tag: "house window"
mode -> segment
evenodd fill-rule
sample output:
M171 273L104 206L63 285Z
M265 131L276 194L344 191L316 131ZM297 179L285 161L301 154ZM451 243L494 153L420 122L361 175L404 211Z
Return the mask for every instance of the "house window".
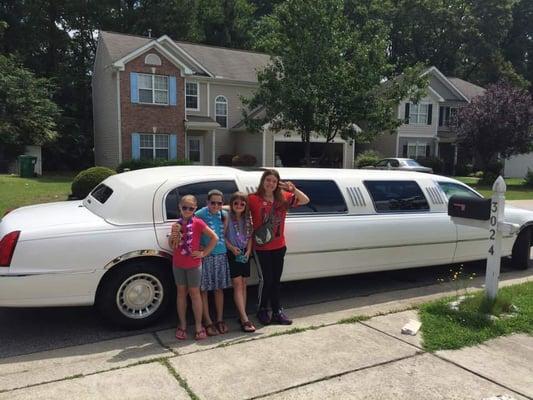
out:
M140 134L140 159L162 159L169 160L169 135L161 134Z
M223 96L217 96L215 100L215 117L216 121L221 127L226 128L227 128L228 107L227 103L227 99Z
M138 74L138 83L139 101L140 103L157 104L168 104L168 86L169 88L168 76L153 75L147 74Z
M186 109L198 111L199 109L199 83L197 82L187 82L186 85Z
M429 153L429 147L427 143L419 142L409 142L407 145L407 152L406 156L409 158L420 158L427 157Z
M428 124L428 116L429 104L415 104L411 103L409 109L409 123L416 124Z
M439 126L449 127L451 122L451 121L456 114L457 112L457 108L452 107L448 106L441 106L439 109Z

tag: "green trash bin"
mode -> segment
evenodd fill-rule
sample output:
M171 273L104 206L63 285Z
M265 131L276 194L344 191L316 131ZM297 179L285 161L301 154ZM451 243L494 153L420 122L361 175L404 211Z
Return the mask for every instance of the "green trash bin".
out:
M29 155L20 155L19 157L18 155L19 173L20 177L26 178L30 178L34 177L34 175L35 165L37 161L37 157Z

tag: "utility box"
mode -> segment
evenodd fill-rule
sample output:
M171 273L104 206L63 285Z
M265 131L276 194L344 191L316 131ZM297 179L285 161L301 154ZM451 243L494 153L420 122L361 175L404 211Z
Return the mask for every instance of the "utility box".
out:
M37 161L37 157L32 156L28 155L18 155L19 172L19 176L25 178L33 178L35 174L35 166Z
M476 198L467 196L454 195L449 199L448 206L448 216L454 217L487 221L490 219L490 215L491 199Z

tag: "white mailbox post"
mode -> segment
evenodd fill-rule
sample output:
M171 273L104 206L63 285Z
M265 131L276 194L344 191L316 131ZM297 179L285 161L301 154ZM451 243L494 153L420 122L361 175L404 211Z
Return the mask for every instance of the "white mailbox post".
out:
M502 238L503 234L508 235L513 235L517 233L520 225L504 222L505 197L506 185L503 177L499 176L494 183L492 188L493 194L490 203L490 215L488 221L484 219L480 220L479 215L476 217L470 217L468 213L465 213L464 217L457 217L460 213L450 214L450 209L456 207L461 211L465 211L467 204L461 204L460 200L454 201L450 198L449 214L452 215L452 221L458 224L472 226L488 230L488 252L485 284L486 294L489 299L495 299L498 291L498 281L500 272L501 256ZM481 201L479 206L484 207Z

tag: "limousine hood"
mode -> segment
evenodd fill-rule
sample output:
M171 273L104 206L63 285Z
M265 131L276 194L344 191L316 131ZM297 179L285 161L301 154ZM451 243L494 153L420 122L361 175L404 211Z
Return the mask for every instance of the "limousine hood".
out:
M83 230L91 230L102 226L105 222L99 217L84 207L81 201L66 201L62 202L50 203L23 207L11 211L0 220L0 239L6 234L13 231L21 231L20 241L52 236L62 234L66 234Z

